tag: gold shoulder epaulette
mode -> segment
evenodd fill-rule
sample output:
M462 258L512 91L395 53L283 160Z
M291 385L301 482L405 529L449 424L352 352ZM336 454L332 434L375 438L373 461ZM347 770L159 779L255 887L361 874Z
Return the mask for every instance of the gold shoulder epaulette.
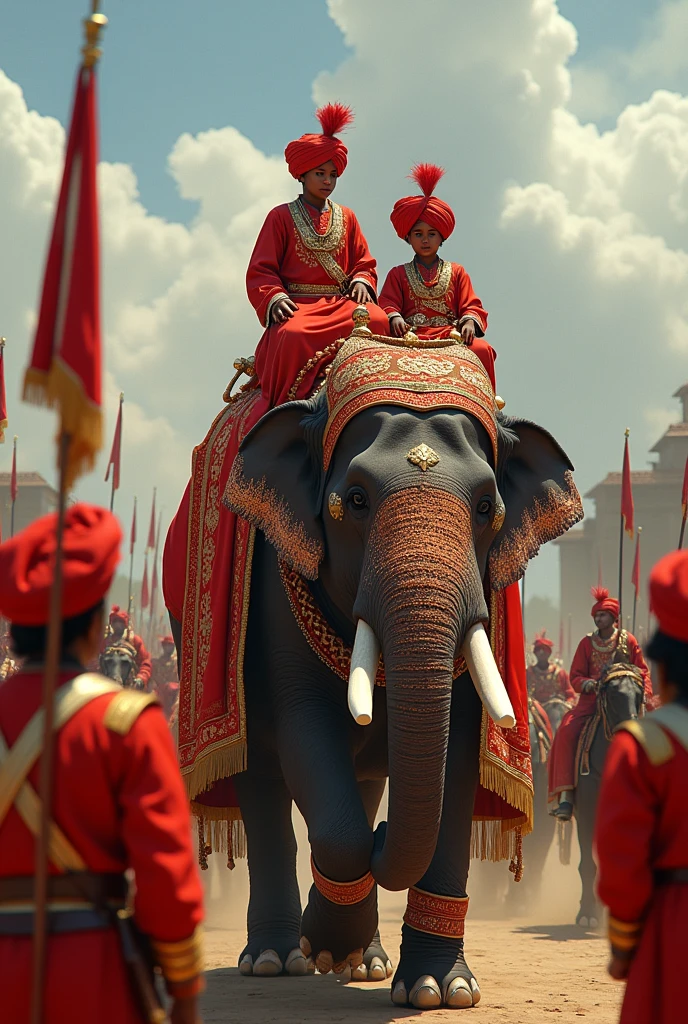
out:
M123 689L113 697L105 713L103 721L107 729L122 735L127 735L144 709L152 704L159 703L156 694L146 693L130 689Z
M621 724L618 728L629 732L643 748L651 764L658 767L670 760L674 755L674 750L671 741L662 727L651 719L647 717L641 720L630 720Z

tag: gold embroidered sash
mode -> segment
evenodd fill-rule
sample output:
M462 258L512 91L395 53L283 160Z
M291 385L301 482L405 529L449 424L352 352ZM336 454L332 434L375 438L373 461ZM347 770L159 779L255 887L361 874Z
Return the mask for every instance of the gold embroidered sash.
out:
M311 220L298 199L287 205L302 243L311 253L328 276L338 283L340 292L345 292L349 282L348 277L331 254L340 248L344 234L344 217L342 208L336 203L329 201L331 213L329 226L326 232L321 235L315 229Z

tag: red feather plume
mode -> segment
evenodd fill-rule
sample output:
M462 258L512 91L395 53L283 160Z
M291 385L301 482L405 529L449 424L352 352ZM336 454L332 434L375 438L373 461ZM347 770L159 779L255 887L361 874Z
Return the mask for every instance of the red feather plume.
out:
M609 597L609 589L602 587L591 587L591 593L596 602L607 600Z
M430 197L433 193L435 188L445 172L443 168L433 164L422 163L414 166L409 177L418 184L421 190L426 197Z
M346 128L354 122L354 115L351 108L340 103L330 103L316 110L316 116L321 125L322 133L326 136L333 136L340 133Z

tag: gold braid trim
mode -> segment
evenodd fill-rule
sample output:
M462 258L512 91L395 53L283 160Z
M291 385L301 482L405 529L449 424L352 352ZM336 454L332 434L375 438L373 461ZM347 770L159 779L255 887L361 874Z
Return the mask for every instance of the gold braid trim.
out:
M217 748L210 747L190 766L182 771L188 795L192 798L204 792L219 780L246 770L247 762L246 745L245 741L226 746L227 740L223 738L218 744Z
M418 931L447 938L463 938L469 901L469 897L449 897L429 893L415 886L408 889L407 906L403 922Z
M608 939L615 953L622 956L628 956L634 952L640 941L643 926L642 922L625 922L610 915L608 922Z
M125 689L117 693L109 704L103 718L103 724L111 731L124 736L128 734L144 709L152 705L160 705L157 696L152 693L145 693L130 689Z
M156 962L161 969L166 981L174 983L183 983L192 980L204 972L204 945L203 932L200 925L189 938L175 942L164 942L152 939L151 944Z

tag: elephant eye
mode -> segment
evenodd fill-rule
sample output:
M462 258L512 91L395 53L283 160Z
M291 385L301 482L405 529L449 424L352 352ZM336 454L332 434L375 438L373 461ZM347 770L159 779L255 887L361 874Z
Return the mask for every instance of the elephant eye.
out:
M352 511L360 513L368 509L369 505L367 496L361 488L352 488L347 495L347 503Z
M492 502L490 498L485 497L478 502L477 509L478 514L485 516L490 515L492 508Z

